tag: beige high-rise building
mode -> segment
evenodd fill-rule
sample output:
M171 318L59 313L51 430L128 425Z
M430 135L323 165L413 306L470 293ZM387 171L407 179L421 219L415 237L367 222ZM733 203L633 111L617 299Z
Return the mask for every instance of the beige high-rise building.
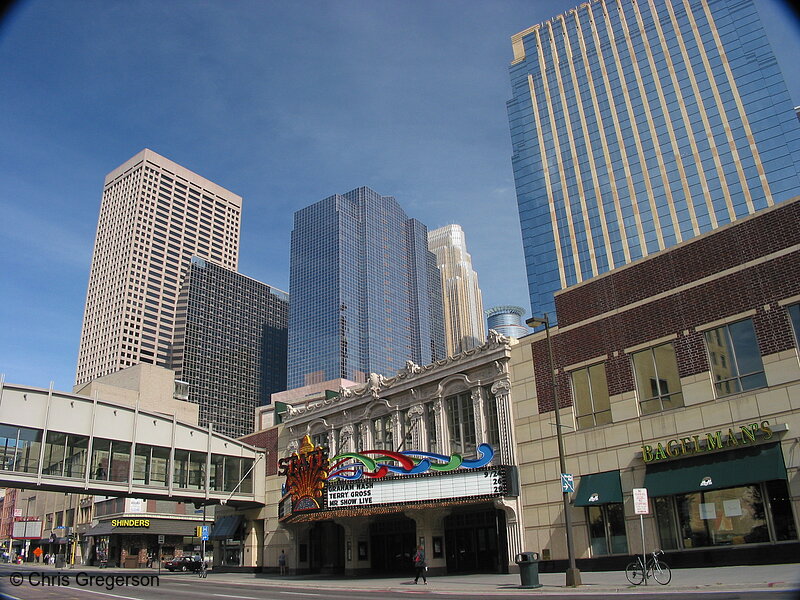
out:
M467 251L464 232L459 225L451 224L428 232L429 250L435 254L442 285L446 346L448 357L480 345L485 341L482 296L479 286L477 273L472 268L471 256Z
M139 363L149 363L166 366L173 333L176 301L181 282L193 255L209 260L232 270L237 270L242 201L241 197L146 148L106 176L91 266L79 352L76 380L77 385Z

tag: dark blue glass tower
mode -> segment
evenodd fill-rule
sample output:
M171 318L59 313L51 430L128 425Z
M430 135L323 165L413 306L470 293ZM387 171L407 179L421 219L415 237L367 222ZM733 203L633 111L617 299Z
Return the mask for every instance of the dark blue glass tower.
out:
M595 0L511 37L515 57L510 68L513 96L508 105L515 177L533 313L552 312L554 292L702 234L794 196L800 192L800 128L785 85L752 0L655 0L648 2Z
M434 255L428 251L426 226L409 218L392 197L383 196L364 186L345 194L331 196L295 213L291 242L288 375L289 389L338 378L362 382L370 372L391 375L404 366L407 359L425 365L445 356L441 290Z

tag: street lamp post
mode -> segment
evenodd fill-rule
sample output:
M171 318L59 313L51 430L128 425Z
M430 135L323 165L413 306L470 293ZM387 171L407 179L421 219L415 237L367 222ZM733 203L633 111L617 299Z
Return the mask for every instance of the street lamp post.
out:
M525 321L531 327L544 326L546 335L553 391L557 437L558 455L561 475L566 473L565 456L560 410L558 403L558 382L550 331L550 323L547 313L542 317L533 317ZM576 587L581 585L581 579L580 572L576 565L573 539L572 522L568 491L562 487L562 495L565 518L567 550L568 554L569 566L566 572L566 587Z

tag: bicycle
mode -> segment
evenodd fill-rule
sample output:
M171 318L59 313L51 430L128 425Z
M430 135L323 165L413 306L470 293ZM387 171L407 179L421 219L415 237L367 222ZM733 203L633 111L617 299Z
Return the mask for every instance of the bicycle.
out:
M640 585L645 579L645 577L655 579L660 585L667 585L671 579L671 572L670 568L665 562L658 560L658 556L663 555L663 550L655 550L647 560L646 571L641 556L637 556L635 561L630 563L626 568L625 574L629 582L634 585Z
M202 579L207 578L207 563L205 560L201 561L200 569L198 571L198 576Z

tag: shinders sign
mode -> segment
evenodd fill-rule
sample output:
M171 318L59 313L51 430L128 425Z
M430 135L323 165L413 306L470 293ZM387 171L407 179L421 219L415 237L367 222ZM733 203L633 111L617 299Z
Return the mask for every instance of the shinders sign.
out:
M305 436L298 452L279 461L280 474L287 476L284 488L285 497L281 504L282 515L304 511L348 509L400 503L406 504L451 499L499 496L506 494L508 486L507 467L488 467L495 454L493 448L486 444L479 445L477 459L464 459L459 453L449 456L412 450L397 452L381 450L341 453L329 460L324 449L314 447L309 437Z

